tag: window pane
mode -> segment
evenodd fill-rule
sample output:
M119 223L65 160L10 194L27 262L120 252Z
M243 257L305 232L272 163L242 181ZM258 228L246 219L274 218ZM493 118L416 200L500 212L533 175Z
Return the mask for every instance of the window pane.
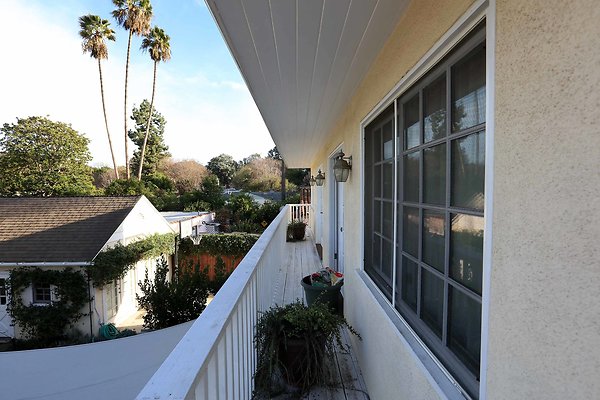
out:
M381 240L380 236L376 235L374 235L373 252L373 265L375 270L380 271L381 269Z
M386 281L391 285L392 281L392 268L393 260L392 243L384 239L381 240L382 244L382 272L384 276Z
M374 137L372 138L373 144L373 162L377 162L381 161L382 157L382 153L381 144L382 137L381 135L382 131L379 127L378 129L375 129L372 135Z
M481 304L458 290L450 286L449 296L448 319L448 346L453 352L475 376L479 377L481 337Z
M444 213L433 211L425 210L423 216L423 252L422 257L423 261L439 270L439 271L443 273L445 268L445 218Z
M453 141L452 146L452 167L451 174L452 178L451 193L451 201L454 206L483 210L484 206L484 188L485 166L485 137L484 132L480 132L468 136L464 138Z
M450 276L457 281L481 295L483 240L484 218L462 214L451 214L450 259Z
M481 47L452 68L452 131L456 132L485 122L485 48Z
M394 222L393 217L393 202L382 202L383 214L383 220L382 222L383 230L382 232L384 236L390 240L393 240L393 226Z
M420 144L420 135L419 112L419 95L417 94L403 105L404 111L404 127L405 149L409 149Z
M424 141L427 142L444 137L446 133L446 83L445 74L423 90L424 124Z
M393 149L393 133L394 135L393 126L393 119L384 124L383 129L383 159L389 159L393 158L394 154Z
M401 289L401 300L414 311L417 312L417 299L418 277L418 265L414 262L403 256L402 261L402 270L401 274L397 274L397 280L396 287Z
M394 176L393 175L393 163L386 163L382 165L383 171L383 188L382 197L391 200L393 199Z
M381 197L382 190L381 186L382 186L381 180L382 174L381 169L381 165L377 165L375 166L374 167L374 180L373 184L374 190L374 196L377 197Z
M424 186L423 201L430 204L445 205L446 199L446 145L445 143L424 150Z
M442 334L444 285L443 281L435 276L424 268L421 268L422 273L421 294L421 318L433 331L437 335L441 338Z
M419 225L419 210L416 208L408 207L404 207L403 226L403 234L402 245L403 251L407 252L415 257L418 257L418 247Z
M373 219L374 221L373 228L375 232L381 232L381 220L382 222L381 213L381 202L376 200L373 202L374 206L374 210Z
M417 202L419 201L419 160L420 152L418 151L405 155L404 157L404 180L403 178L404 201Z

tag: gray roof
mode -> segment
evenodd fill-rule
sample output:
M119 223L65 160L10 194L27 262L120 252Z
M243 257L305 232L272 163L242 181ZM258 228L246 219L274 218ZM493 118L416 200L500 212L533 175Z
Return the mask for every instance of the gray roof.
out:
M127 196L125 197L61 197L39 198L0 198L0 263L85 262L92 261L142 196Z

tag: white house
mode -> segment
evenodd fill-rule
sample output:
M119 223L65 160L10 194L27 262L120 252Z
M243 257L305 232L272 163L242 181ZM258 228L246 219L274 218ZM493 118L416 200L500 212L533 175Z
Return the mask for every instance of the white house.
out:
M0 336L19 337L18 326L13 327L10 317L6 312L7 299L5 285L11 270L28 266L44 269L62 269L66 267L81 268L82 272L93 263L98 254L119 244L127 245L154 234L174 233L169 224L144 196L123 197L67 197L45 198L0 198ZM100 324L111 323L119 324L134 315L138 309L135 293L139 293L138 281L143 280L147 269L152 277L156 267L156 258L139 261L122 279L95 289L91 284L91 305L86 304L83 311L88 314L91 307L91 314L82 318L76 327L83 333L97 335ZM27 304L46 304L54 300L51 285L32 282L32 286L23 293L23 301Z

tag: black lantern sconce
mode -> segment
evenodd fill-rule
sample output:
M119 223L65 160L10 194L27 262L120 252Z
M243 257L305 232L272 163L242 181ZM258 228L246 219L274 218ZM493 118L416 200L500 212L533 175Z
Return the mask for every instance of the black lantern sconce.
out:
M321 171L319 168L317 176L314 179L317 187L318 186L323 186L325 180L325 176Z
M315 186L316 182L315 178L312 174L311 177L309 181L310 185L311 186Z
M337 155L333 166L334 174L336 182L346 182L349 176L350 171L352 166L352 156L346 157L344 153L341 150Z

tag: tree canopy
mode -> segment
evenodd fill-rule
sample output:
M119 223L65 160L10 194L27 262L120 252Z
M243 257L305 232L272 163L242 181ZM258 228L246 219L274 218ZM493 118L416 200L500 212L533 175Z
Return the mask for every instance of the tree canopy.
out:
M166 122L164 117L153 108L152 116L142 171L142 176L147 176L155 173L161 160L169 156L168 147L164 141L164 133ZM150 109L150 104L147 100L143 100L139 107L134 106L132 118L135 122L135 130L129 130L129 137L138 148L134 153L130 163L134 171L137 170L140 161L141 151L146 133L146 126Z
M55 122L43 117L29 117L22 119L18 118L16 124L5 123L0 130L0 195L9 196L35 196L88 195L95 193L90 167L86 164L92 159L88 147L89 141L86 137L74 130L71 126L61 122Z
M237 164L233 157L227 154L219 154L221 155L212 158L206 165L207 169L217 176L219 180L222 185L229 186L235 173L237 169Z

